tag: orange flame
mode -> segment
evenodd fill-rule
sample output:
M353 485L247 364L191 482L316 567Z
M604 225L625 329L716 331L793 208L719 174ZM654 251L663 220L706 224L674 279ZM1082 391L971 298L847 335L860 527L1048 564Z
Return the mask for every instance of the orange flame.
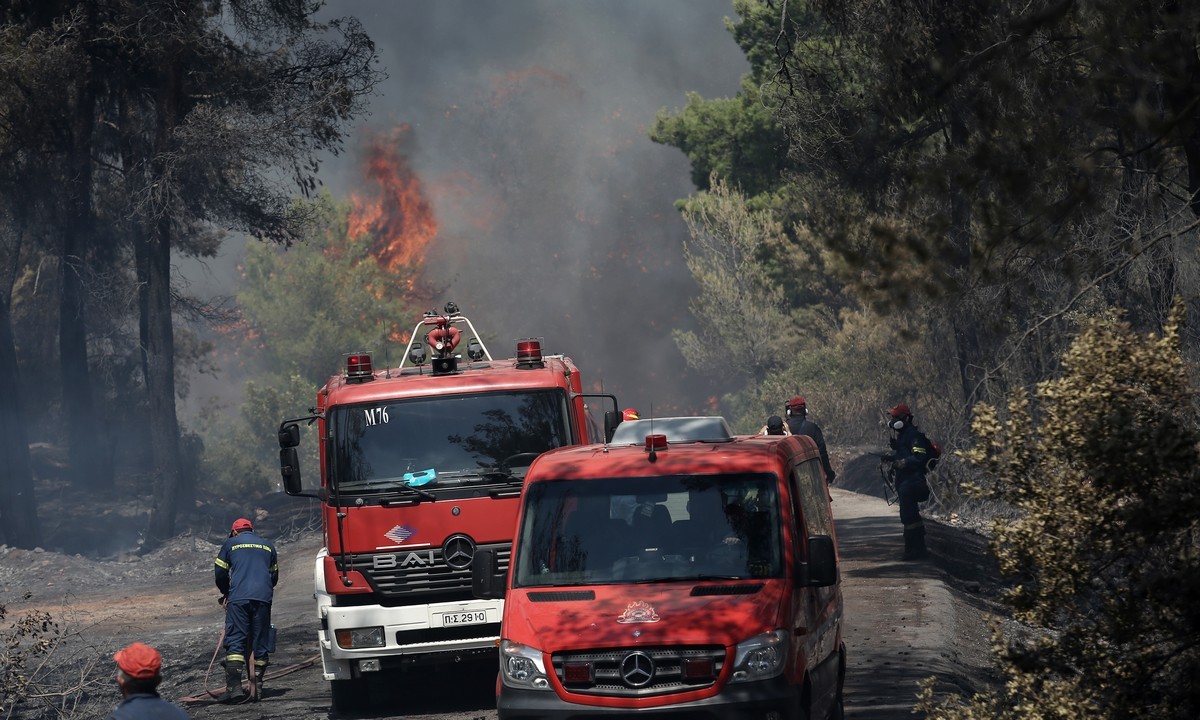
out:
M406 124L386 135L375 135L369 142L365 174L377 186L369 198L354 192L351 196L352 209L349 216L348 235L352 238L368 232L373 239L372 253L384 268L390 271L413 270L422 264L429 245L438 233L438 225L430 203L426 197L421 182L409 165L402 150L409 128Z

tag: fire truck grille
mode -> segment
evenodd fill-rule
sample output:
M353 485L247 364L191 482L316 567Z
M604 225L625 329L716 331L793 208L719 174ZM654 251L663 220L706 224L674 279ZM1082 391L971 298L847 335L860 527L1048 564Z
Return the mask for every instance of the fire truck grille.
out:
M404 604L473 599L470 567L455 570L447 564L441 548L430 548L412 552L385 553L381 556L365 555L354 556L345 567L362 573L383 603L402 600ZM495 552L500 572L507 572L512 545L506 544L481 545L475 550L491 550ZM387 561L378 561L376 557L384 557ZM339 571L344 566L338 561Z
M645 697L689 691L711 687L719 676L725 662L726 652L723 646L695 646L691 647L644 647L556 653L551 656L554 672L569 692L585 695L620 697ZM690 677L685 677L685 665L691 668ZM641 657L631 658L637 652Z

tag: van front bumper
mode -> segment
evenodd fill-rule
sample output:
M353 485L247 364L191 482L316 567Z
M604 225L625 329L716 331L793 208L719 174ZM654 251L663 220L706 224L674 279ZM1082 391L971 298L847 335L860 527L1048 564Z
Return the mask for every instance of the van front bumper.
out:
M640 718L685 718L721 720L788 720L794 717L799 704L799 689L781 677L766 681L727 685L717 694L711 697L685 703L672 703L669 695L658 698L663 704L636 708L587 705L564 701L555 691L533 691L502 686L497 704L499 720L549 719L554 720L581 720L635 714Z

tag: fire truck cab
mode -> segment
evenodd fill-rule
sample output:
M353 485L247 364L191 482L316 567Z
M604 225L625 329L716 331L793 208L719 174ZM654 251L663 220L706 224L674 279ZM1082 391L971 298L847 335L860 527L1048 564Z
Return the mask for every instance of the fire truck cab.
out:
M805 436L730 436L722 418L668 418L646 436L647 419L621 425L611 444L559 449L542 455L528 470L510 562L486 551L476 554L471 571L477 597L506 599L500 633L499 718L601 718L636 711L658 718L841 718L846 653L842 639L842 604L833 518L816 445Z
M496 652L503 606L502 598L480 599L472 597L470 567L475 553L486 550L501 569L507 566L517 506L527 468L538 455L552 449L600 440L586 410L579 371L567 356L543 355L540 340L518 340L516 358L495 361L468 320L451 302L444 313L430 311L415 328L405 361L395 368L375 369L373 357L361 352L348 355L343 373L333 377L318 391L313 415L283 421L279 430L281 470L287 494L320 498L325 539L314 564L317 633L325 680L330 681L335 710L352 710L370 703L370 679L412 663L449 661ZM321 486L303 487L298 450L304 426L316 424ZM609 433L619 421L614 397L604 422Z

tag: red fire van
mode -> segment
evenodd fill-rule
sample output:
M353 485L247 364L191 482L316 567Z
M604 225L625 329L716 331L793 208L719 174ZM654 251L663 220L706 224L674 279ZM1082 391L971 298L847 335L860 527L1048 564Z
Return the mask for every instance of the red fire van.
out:
M660 717L713 718L841 718L845 655L841 632L842 608L833 517L815 443L803 436L733 437L722 418L665 418L637 444L626 444L634 424L615 434L613 443L554 450L536 460L527 473L508 573L500 573L494 553L478 552L471 571L476 596L505 599L501 630L498 705L500 718L586 718L638 712Z

